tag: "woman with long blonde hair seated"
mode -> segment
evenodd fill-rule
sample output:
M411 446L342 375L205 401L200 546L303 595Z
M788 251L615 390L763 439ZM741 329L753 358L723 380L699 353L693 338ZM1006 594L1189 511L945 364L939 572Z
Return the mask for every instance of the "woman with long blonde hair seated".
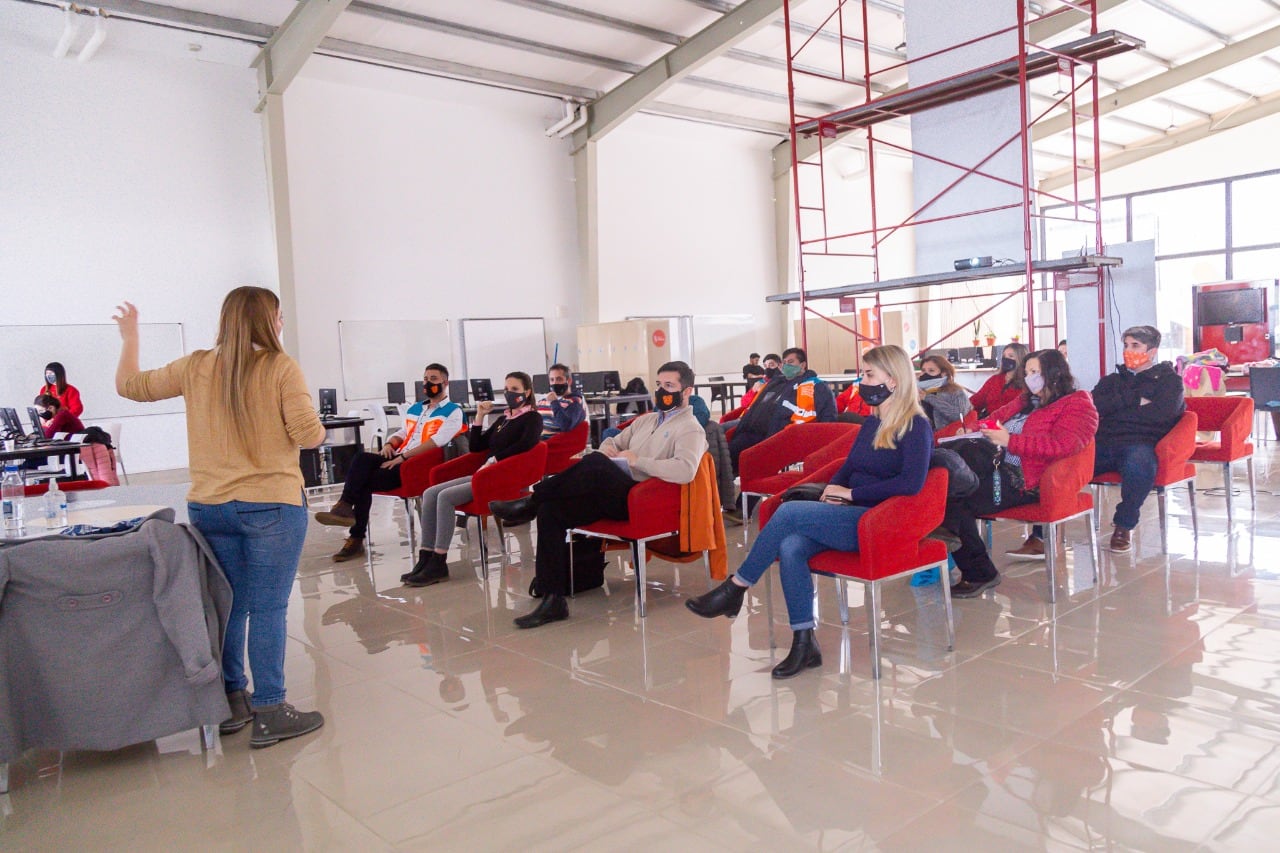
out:
M819 501L792 501L783 503L759 535L737 573L710 592L686 602L688 608L702 617L734 616L739 612L746 590L756 583L775 560L780 563L781 580L794 637L789 655L772 672L774 678L789 678L823 662L814 632L813 587L808 560L823 550L858 550L858 522L865 511L892 496L917 494L924 484L931 460L933 430L919 403L915 375L907 354L899 347L888 344L865 352L860 393L874 413L865 421L842 467L825 489Z

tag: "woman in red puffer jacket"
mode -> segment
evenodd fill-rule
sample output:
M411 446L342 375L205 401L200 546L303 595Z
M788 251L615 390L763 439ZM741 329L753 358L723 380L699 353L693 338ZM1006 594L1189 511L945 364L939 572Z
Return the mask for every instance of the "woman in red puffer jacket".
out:
M979 532L977 519L992 512L1038 501L1039 480L1050 463L1080 451L1095 438L1099 417L1088 392L1078 390L1065 358L1055 350L1044 350L1028 356L1024 363L1027 390L1016 400L993 412L994 427L981 430L988 440L1004 451L1003 465L976 472L982 480L977 492L967 497L949 500L943 526L959 536L962 545L953 555L963 579L951 588L953 597L973 598L1001 581Z

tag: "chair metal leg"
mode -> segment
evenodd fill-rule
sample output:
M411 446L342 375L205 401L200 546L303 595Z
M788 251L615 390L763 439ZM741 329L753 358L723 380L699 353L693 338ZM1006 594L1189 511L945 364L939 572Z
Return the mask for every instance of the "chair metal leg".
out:
M217 731L218 727L214 725L204 725L201 727L202 737L202 744L203 748L206 752L210 752L214 750L216 745Z
M569 545L568 549L569 553L569 598L575 598L574 591L575 590L574 577L575 567L574 562L573 535L571 531L566 531L566 541ZM541 593L546 595L546 590Z
M632 549L635 562L635 568L639 609L639 614L642 619L647 617L647 592L645 560L646 556L646 549L644 540L638 540L633 543Z
M1231 474L1231 464L1227 463L1223 465L1223 478L1227 509L1227 515L1229 528L1233 521L1234 509L1234 492Z
M1045 544L1046 569L1048 592L1048 599L1051 604L1056 601L1056 585L1055 580L1058 539L1058 524L1051 522L1047 524Z
M1090 489L1092 493L1093 502L1092 513L1092 526L1096 529L1100 527L1101 511L1101 501L1102 491L1100 486L1091 484Z
M714 587L715 582L711 575L711 569L709 561L709 551L702 551L702 557L704 568L707 573L707 581L709 589Z
M768 621L770 648L776 650L777 644L774 629L772 589L771 580L767 572L760 580L764 587L765 594L766 610Z
M938 569L940 576L940 584L946 616L948 635L947 651L954 651L955 645L955 635L952 600L949 577L946 576L948 571L948 563L944 562L939 564Z
M1162 547L1161 554L1168 554L1167 541L1167 511L1166 490L1162 487L1156 488Z
M837 587L839 610L842 625L849 625L849 611L847 597L847 581L843 578L837 578Z
M504 556L509 556L506 544L504 531L500 520L496 516L494 517L496 530L499 539L500 551Z
M1188 481L1187 485L1188 491L1189 506L1191 511L1193 526L1193 536L1198 541L1198 519L1195 500L1195 490L1193 481Z
M418 549L417 545L416 524L416 514L409 498L403 498L403 504L406 514L409 535L410 555L412 560L415 556Z
M1093 563L1093 579L1096 589L1099 584L1101 555L1099 543L1099 539L1097 527L1091 523L1091 519L1086 515L1085 520L1088 530L1089 543L1091 559Z
M1256 487L1254 469L1253 456L1246 457L1246 462L1250 494L1251 508L1256 509Z
M873 679L879 679L881 675L880 664L879 617L879 581L872 581L866 585L868 590L867 614L868 622L872 672Z
M487 577L488 571L488 550L483 517L479 516L474 516L476 523L478 546L480 557L482 573Z
M4 794L8 792L9 788L9 762L0 762L0 794Z

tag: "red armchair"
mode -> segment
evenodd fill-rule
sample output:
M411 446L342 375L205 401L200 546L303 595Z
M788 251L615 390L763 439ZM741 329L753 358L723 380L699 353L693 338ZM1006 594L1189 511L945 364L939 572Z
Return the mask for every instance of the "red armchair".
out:
M849 451L859 430L858 425L840 422L799 424L786 428L742 452L739 458L740 487L744 525L749 519L748 495L767 496L781 492L833 457L843 458ZM819 454L810 469L808 457L812 454ZM803 462L806 470L787 470Z
M569 536L576 534L630 544L635 569L636 589L640 618L646 617L646 547L650 541L668 538L680 532L681 486L654 477L637 484L628 494L628 521L602 520L567 532Z
M374 494L393 497L401 500L406 514L410 545L411 558L416 557L417 547L416 525L421 494L431 485L430 476L433 469L444 461L444 448L433 447L404 461L401 465L401 486L393 490L375 492Z
M590 425L589 420L585 420L569 431L552 435L546 440L547 452L547 460L544 475L556 474L571 466L577 460L573 459L585 449L589 437Z
M1166 489L1186 482L1194 532L1198 537L1198 523L1196 514L1194 481L1196 473L1195 468L1189 461L1195 451L1198 417L1194 410L1188 409L1166 436L1157 443L1155 449L1158 465L1154 489L1157 494L1162 546L1162 553L1167 553L1167 522ZM1096 513L1101 513L1100 486L1119 486L1121 479L1118 472L1108 472L1093 478L1091 484L1093 488ZM1095 527L1101 519L1094 518Z
M1206 397L1186 398L1186 408L1197 415L1197 430L1205 432L1219 432L1217 440L1197 441L1189 462L1196 464L1213 464L1222 465L1229 525L1233 517L1232 464L1242 459L1246 461L1249 483L1251 505L1256 508L1256 490L1253 461L1254 445L1248 441L1253 426L1254 402L1250 397Z
M430 486L469 475L472 479L473 500L456 507L456 514L465 518L475 517L481 563L487 579L488 551L485 536L487 518L491 515L489 502L514 500L527 494L531 486L541 479L545 471L548 452L547 442L540 442L531 450L502 459L486 467L481 467L491 454L485 451L469 453L438 465L431 471ZM500 544L504 546L500 521L498 527Z
M940 574L939 591L943 599L947 617L949 651L954 649L954 626L949 582L947 575L948 557L946 547L942 542L926 537L941 524L945 512L948 478L945 468L930 469L921 491L915 495L889 498L864 513L858 522L858 550L854 552L831 550L821 552L810 559L809 566L813 573L834 577L837 581L842 624L848 625L847 580L853 580L864 584L868 589L867 604L873 679L880 679L880 655L879 634L880 612L879 583L937 568ZM772 625L771 600L769 618Z
M1096 583L1100 557L1096 528L1090 517L1094 506L1094 497L1088 492L1082 491L1089 482L1094 470L1095 444L1091 442L1078 452L1053 462L1046 469L1039 483L1040 502L1011 508L985 517L987 548L991 548L992 519L1005 519L1046 526L1045 546L1048 598L1051 603L1056 600L1055 575L1059 526L1082 515L1086 520Z
M719 422L723 424L740 419L746 410L746 406L740 406L724 414L720 417Z
M109 483L102 480L73 480L69 481L59 481L59 489L64 492L101 489L109 487ZM47 493L49 486L49 481L44 481L24 486L24 497L31 497L42 496Z

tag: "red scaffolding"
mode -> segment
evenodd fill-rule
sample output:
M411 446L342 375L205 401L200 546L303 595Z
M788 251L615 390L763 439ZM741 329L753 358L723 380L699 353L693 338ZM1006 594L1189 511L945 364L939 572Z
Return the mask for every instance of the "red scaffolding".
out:
M792 29L792 0L784 0L790 121L792 201L798 244L798 291L771 297L774 302L799 301L802 343L807 346L807 320L811 314L846 330L868 345L881 342L881 309L891 306L975 298L969 294L885 303L880 294L892 289L998 277L1019 279L1008 291L987 295L1000 298L978 314L978 318L1020 294L1025 298L1028 340L1034 343L1037 330L1052 328L1058 340L1056 311L1049 322L1036 322L1036 294L1052 299L1056 288L1095 286L1102 318L1104 268L1119 261L1103 257L1100 172L1098 60L1143 46L1142 41L1114 31L1098 31L1096 0L1060 0L1060 5L1039 15L1030 13L1024 0L987 0L1016 6L1016 24L910 60L883 62L873 56L873 45L878 44L869 0L809 0L804 6L805 15L825 14L817 28ZM881 280L881 255L886 242L910 227L1015 208L1020 209L1023 241L1022 262L1000 267ZM1017 89L1020 106L1020 125L1011 137L994 140L991 153L970 167L898 143L878 129L882 123L1001 89ZM955 170L956 178L900 221L883 223L875 158L881 149L921 157ZM863 138L865 146L870 227L831 234L826 162L831 145L851 134ZM1030 141L1033 125L1061 107L1071 115L1072 186L1066 195L1040 191L1033 184ZM911 64L1011 34L1016 34L1016 55L920 86L891 88L886 82L901 77ZM1041 217L1037 203L1071 204L1069 220L1092 225L1095 253L1070 261L1037 259L1033 234ZM932 206L971 175L1019 189L1019 201L940 215L926 215ZM806 266L820 257L870 271L870 280L812 291L806 288ZM874 317L873 336L850 328L808 304L812 298L846 297L856 312L857 300L869 300ZM1087 36L1052 46L1030 41L1029 24L1070 14L1071 26L1088 23ZM853 88L852 106L821 116L798 112L797 104L830 101L833 83ZM1022 153L1020 182L986 171L989 162L1015 142ZM1066 82L1047 106L1032 113L1030 81L1054 73ZM801 139L817 139L816 156L811 160L800 155ZM971 318L920 349L921 353L957 333L977 318ZM829 50L834 42L839 54L839 71L819 71L831 67ZM1079 190L1085 172L1093 193L1085 202ZM1086 151L1092 156L1092 167L1080 155Z

